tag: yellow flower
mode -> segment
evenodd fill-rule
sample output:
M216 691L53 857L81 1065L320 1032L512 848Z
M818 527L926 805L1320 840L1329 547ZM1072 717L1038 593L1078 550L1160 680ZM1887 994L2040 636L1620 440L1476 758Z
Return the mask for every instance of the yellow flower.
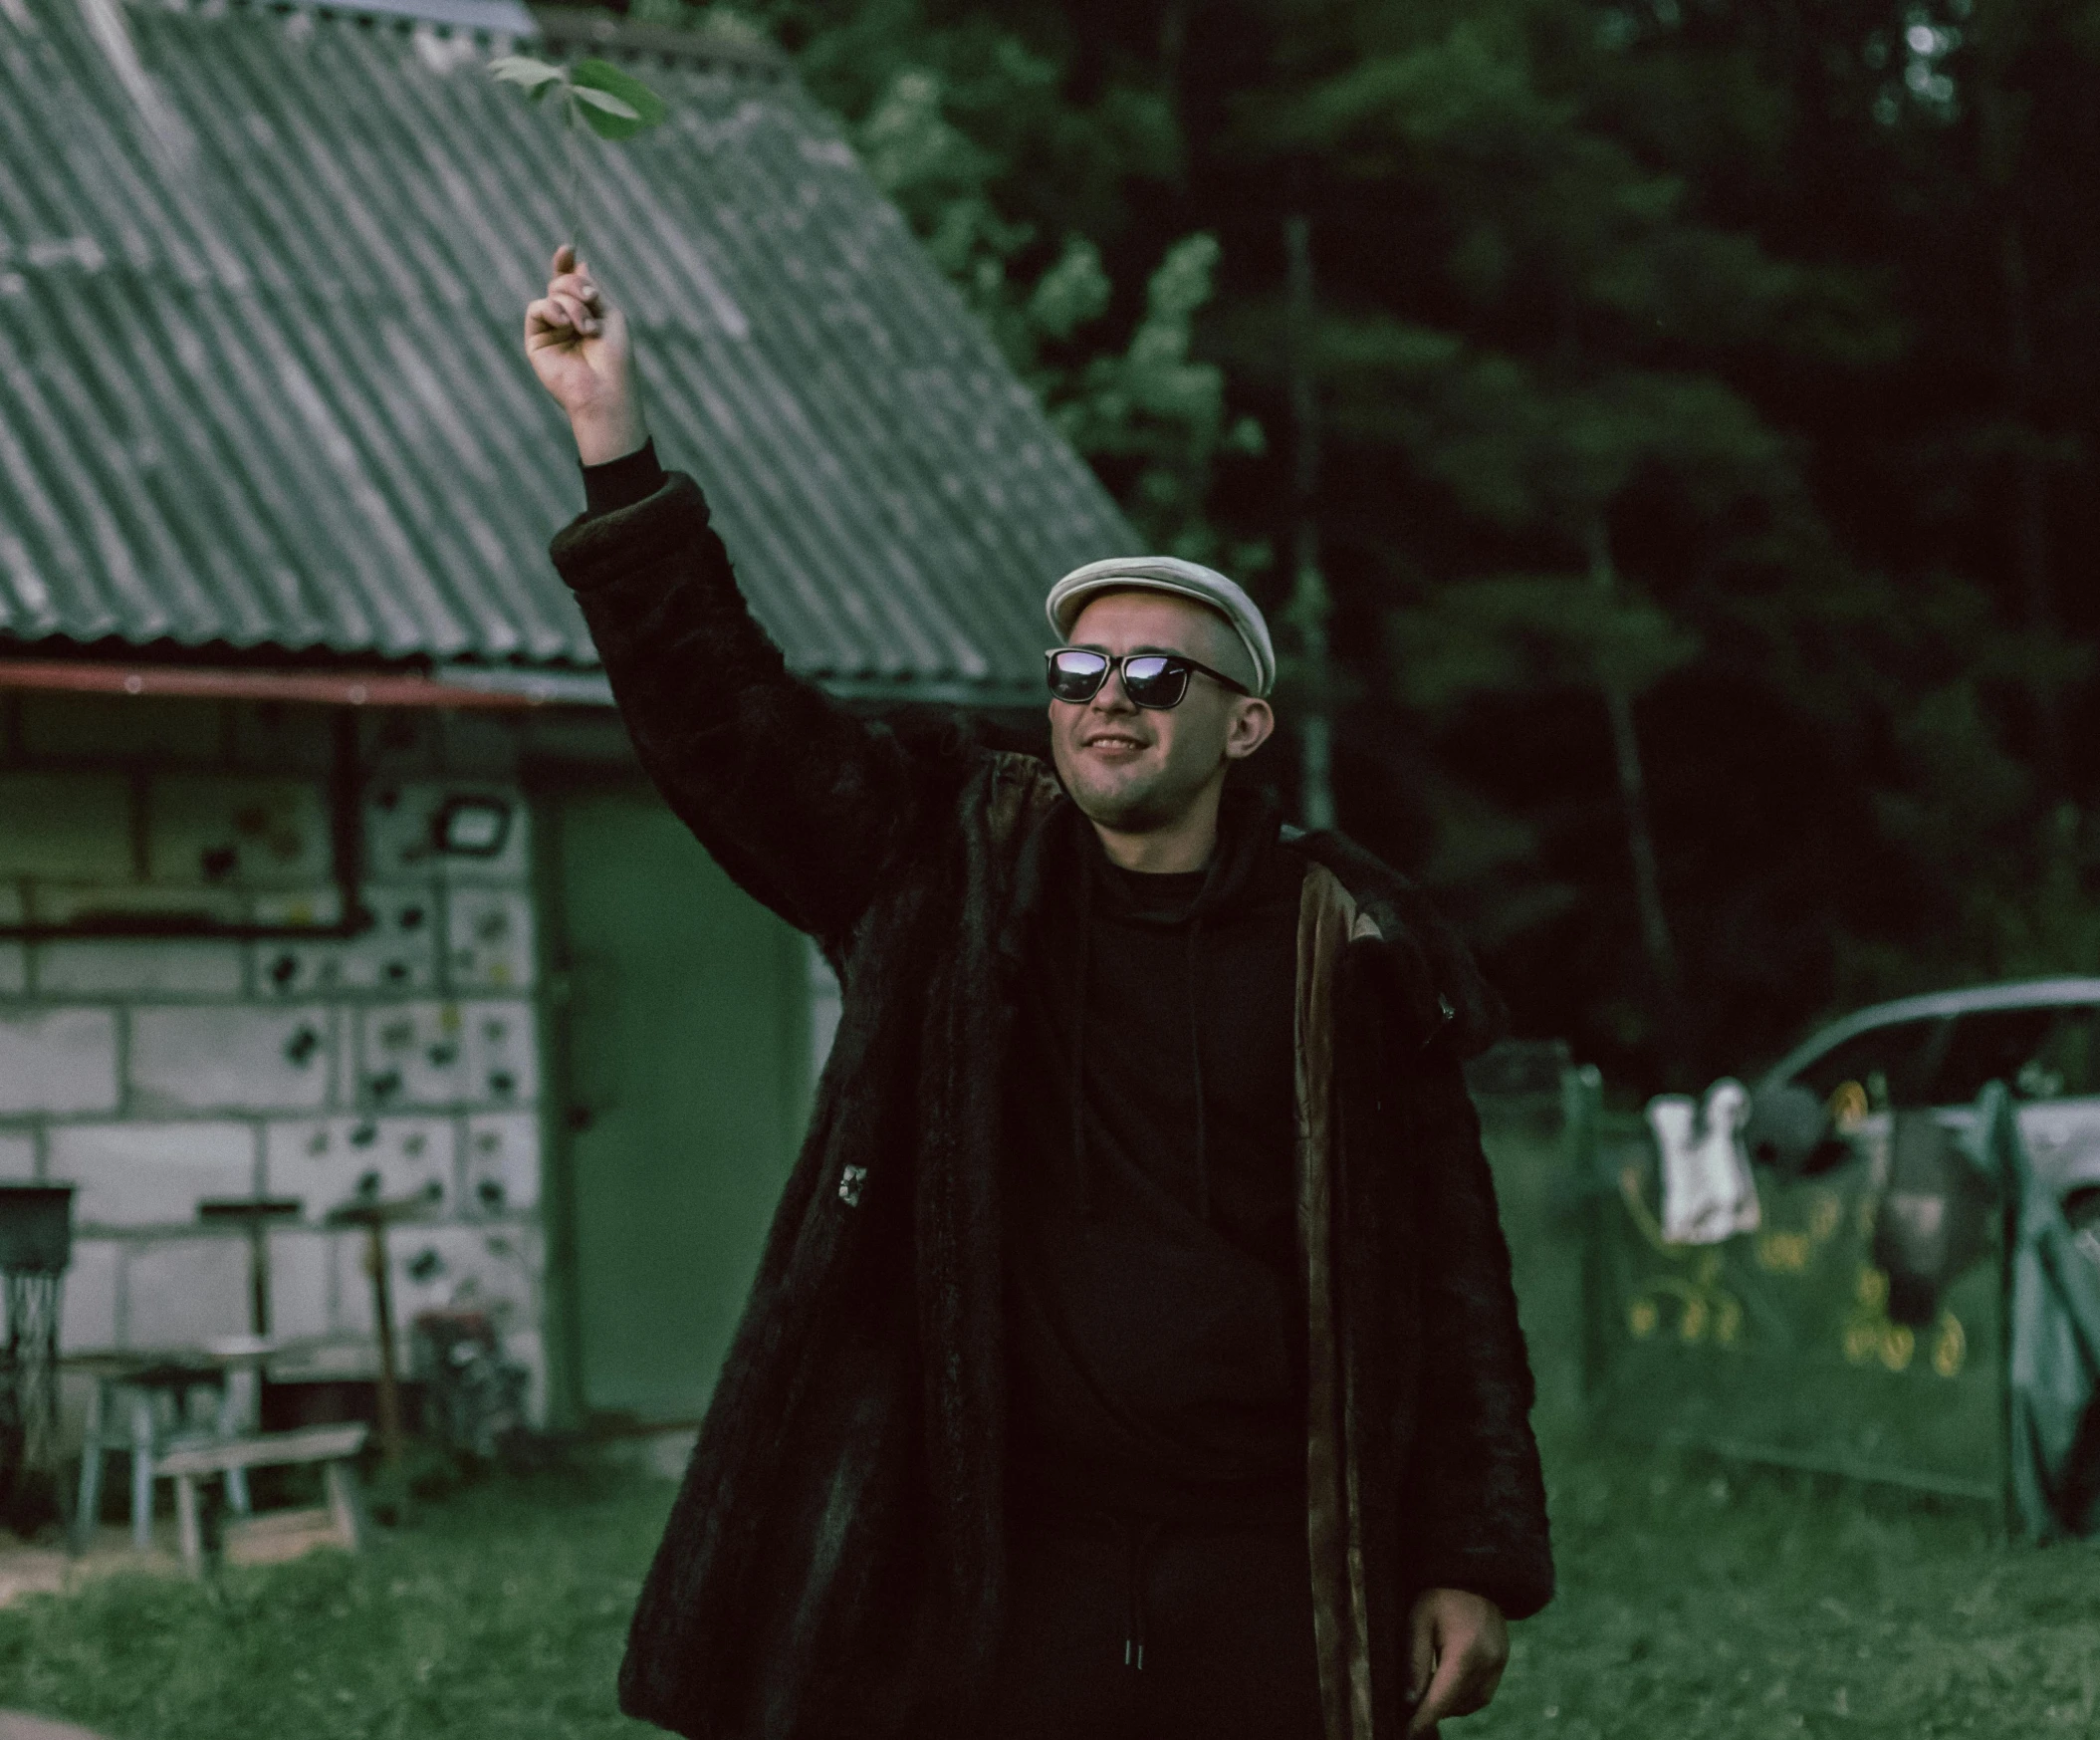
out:
M1934 1369L1944 1377L1953 1377L1961 1371L1966 1361L1966 1333L1959 1319L1950 1311L1943 1311L1933 1349L1932 1360Z

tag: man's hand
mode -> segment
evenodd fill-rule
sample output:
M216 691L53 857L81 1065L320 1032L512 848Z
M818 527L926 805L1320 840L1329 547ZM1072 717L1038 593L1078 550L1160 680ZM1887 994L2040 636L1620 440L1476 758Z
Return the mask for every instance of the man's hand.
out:
M1416 1599L1410 1616L1410 1686L1419 1701L1407 1734L1424 1735L1445 1718L1467 1715L1485 1707L1496 1692L1509 1656L1508 1626L1498 1606L1482 1597L1448 1589L1430 1589Z
M569 244L557 250L547 294L527 308L524 337L526 353L541 382L568 414L583 463L603 463L639 449L647 438L624 314L608 303Z

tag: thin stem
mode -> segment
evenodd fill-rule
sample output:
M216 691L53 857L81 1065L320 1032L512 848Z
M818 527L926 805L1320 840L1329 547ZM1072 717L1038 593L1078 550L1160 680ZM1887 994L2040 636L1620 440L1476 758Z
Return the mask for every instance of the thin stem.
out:
M581 144L578 126L578 104L573 91L565 91L564 108L564 136L567 174L566 181L565 214L569 233L568 239L579 262L583 259L583 249L580 223Z

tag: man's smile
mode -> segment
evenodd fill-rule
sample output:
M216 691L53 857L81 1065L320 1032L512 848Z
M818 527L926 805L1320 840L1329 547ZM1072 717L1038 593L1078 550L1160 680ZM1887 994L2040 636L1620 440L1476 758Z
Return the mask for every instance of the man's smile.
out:
M1127 731L1111 728L1097 728L1082 732L1079 743L1082 748L1112 752L1140 752L1151 746L1148 742Z

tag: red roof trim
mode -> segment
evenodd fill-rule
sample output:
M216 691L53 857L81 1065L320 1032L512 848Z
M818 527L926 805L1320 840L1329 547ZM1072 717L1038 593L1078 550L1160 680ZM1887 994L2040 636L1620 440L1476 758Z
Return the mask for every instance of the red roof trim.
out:
M309 672L21 659L0 661L0 687L77 693L290 702L337 706L431 707L517 710L550 704L543 695L448 683L399 672Z

